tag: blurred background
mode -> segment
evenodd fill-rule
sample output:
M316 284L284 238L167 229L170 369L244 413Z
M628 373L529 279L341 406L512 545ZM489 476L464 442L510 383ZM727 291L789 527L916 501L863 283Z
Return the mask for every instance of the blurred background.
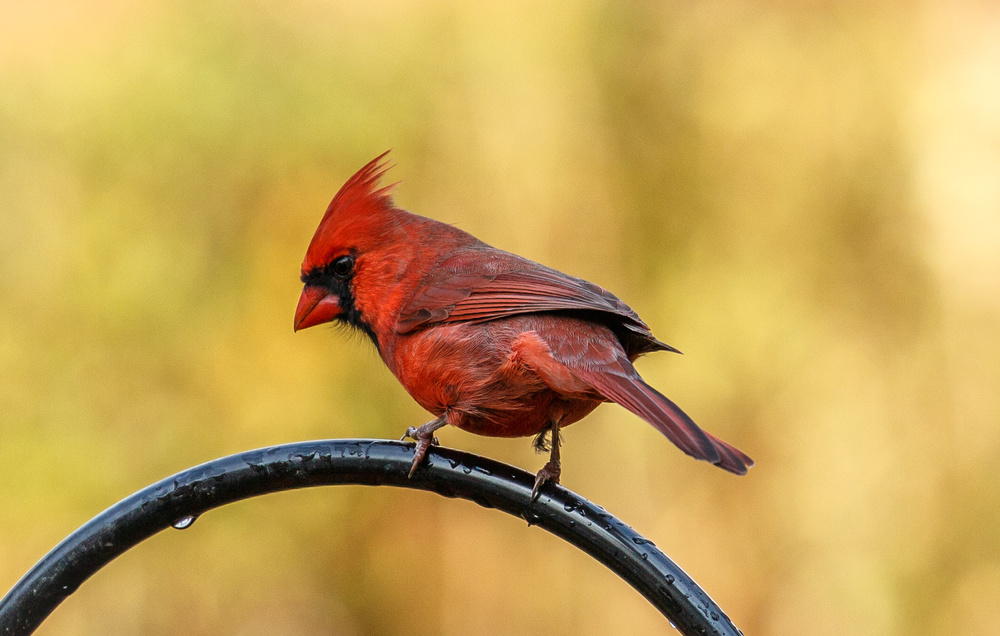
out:
M1000 11L995 3L671 2L228 2L2 1L0 17L0 591L6 590L52 546L89 518L133 491L198 462L265 445L327 437L397 437L426 419L363 339L325 328L292 334L300 260L328 201L355 169L390 147L399 206L459 226L496 245L605 286L634 306L659 337L687 354L651 356L638 369L706 428L747 451L758 463L745 479L688 459L646 424L619 407L605 406L565 432L564 484L635 526L694 576L747 634L988 634L1000 612L1000 59ZM671 632L664 619L633 590L582 552L517 519L428 493L345 486L274 495L209 512L188 530L162 533L118 559L83 586L44 624L40 634L586 634ZM487 439L448 429L441 442L536 470L544 463L526 440Z

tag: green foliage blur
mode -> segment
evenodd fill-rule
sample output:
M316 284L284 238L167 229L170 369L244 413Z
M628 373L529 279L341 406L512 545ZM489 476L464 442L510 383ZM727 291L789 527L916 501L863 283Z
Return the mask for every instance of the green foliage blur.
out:
M566 432L563 483L631 523L689 571L748 634L993 634L1000 605L1000 93L1000 11L991 3L610 2L327 1L0 2L0 593L71 530L122 497L178 470L219 456L270 444L329 437L394 437L429 418L391 377L368 342L330 328L291 332L301 258L328 201L355 169L390 147L399 206L467 229L488 242L598 283L620 295L683 357L661 354L639 362L641 372L709 430L747 451L758 463L744 479L691 460L626 410L607 405ZM638 634L671 632L665 621L639 595L583 553L514 518L426 493L349 486L273 495L208 513L188 530L163 532L102 570L54 613L39 634ZM487 439L450 429L441 442L536 470L543 462L526 440Z

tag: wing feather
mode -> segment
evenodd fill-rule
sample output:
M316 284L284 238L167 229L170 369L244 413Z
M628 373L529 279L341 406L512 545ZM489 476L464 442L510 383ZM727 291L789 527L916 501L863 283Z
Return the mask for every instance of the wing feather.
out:
M480 248L473 253L461 253L448 259L436 268L400 313L396 327L397 333L404 334L435 323L464 321L469 322L485 322L519 314L561 311L580 311L597 312L634 335L640 352L660 350L676 350L656 339L635 311L611 293L596 285L551 269L509 253L491 249L487 252Z

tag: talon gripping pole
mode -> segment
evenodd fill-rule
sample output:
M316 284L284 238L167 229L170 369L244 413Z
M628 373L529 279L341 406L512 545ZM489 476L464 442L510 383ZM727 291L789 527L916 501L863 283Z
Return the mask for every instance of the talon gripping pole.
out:
M58 605L92 575L122 553L168 527L185 528L206 511L250 497L304 487L347 484L384 485L419 489L464 499L520 517L577 546L611 569L642 594L685 635L737 636L741 633L719 607L695 582L652 543L600 507L559 486L546 483L536 501L530 502L534 476L517 468L457 450L433 447L412 478L407 477L412 462L414 443L359 439L301 442L249 451L211 461L170 476L120 501L72 533L37 563L0 601L0 635L30 635Z

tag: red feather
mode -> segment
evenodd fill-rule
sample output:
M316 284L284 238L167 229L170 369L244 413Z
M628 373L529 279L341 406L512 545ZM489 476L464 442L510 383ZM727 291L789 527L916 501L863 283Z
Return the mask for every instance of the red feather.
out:
M559 429L578 421L604 401L615 401L653 425L685 453L741 475L754 463L746 454L702 430L678 406L644 382L631 363L640 355L656 350L675 350L656 339L643 321L627 304L601 287L490 246L457 228L395 208L390 193L393 186L378 186L387 168L381 155L352 176L332 200L313 237L302 265L303 294L296 312L297 329L337 319L362 330L374 341L384 362L417 402L439 418L420 431L414 467L426 450L436 428L446 423L481 435L524 436ZM539 482L558 476L558 456L554 449L552 460L539 475Z
M639 353L659 350L678 351L654 338L648 327L630 307L610 292L590 282L561 273L524 258L486 246L489 252L474 246L446 259L435 268L429 281L419 290L402 310L396 328L398 333L404 334L435 323L464 321L481 322L520 314L559 311L596 312L607 315L610 320L633 332Z
M398 183L394 183L377 189L379 180L391 166L381 162L390 151L387 150L364 166L344 184L331 201L310 243L302 265L302 271L307 272L325 265L331 261L338 247L330 232L332 218L338 216L359 219L374 213L385 212L395 208L390 194Z

